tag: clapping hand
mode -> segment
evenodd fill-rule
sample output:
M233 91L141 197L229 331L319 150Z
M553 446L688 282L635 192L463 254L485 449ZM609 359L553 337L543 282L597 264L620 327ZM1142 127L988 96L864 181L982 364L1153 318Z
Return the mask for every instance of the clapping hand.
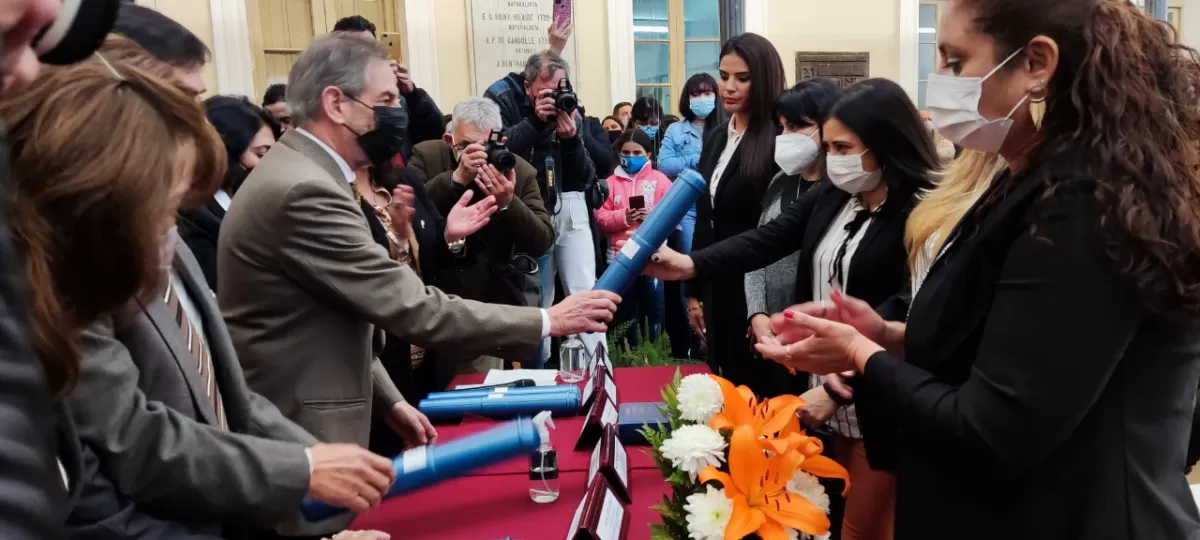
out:
M806 314L810 316L847 324L853 327L866 337L878 343L882 340L886 327L885 321L870 305L859 299L848 296L838 289L834 289L831 294L831 301L810 302L791 307L787 311ZM772 327L783 343L794 343L806 338L810 335L806 329L787 323L783 312L771 317Z
M446 218L445 239L449 244L470 236L485 226L490 220L490 216L497 211L496 198L489 196L474 204L469 205L475 192L468 190L460 198Z
M393 191L391 201L385 206L390 219L392 231L399 241L403 242L412 236L412 218L415 212L414 206L415 198L415 192L411 186L405 185L399 185Z
M858 370L870 355L884 349L864 336L852 326L827 319L823 319L797 311L784 311L784 326L776 327L777 333L785 335L806 335L807 337L795 342L784 340L782 344L758 343L754 347L762 356L793 369L820 375ZM777 332L782 327L785 332Z

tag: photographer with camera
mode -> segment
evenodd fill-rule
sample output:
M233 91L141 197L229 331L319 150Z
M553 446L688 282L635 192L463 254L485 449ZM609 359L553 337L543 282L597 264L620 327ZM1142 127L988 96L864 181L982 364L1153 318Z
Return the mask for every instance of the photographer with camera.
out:
M498 104L501 111L509 150L528 161L536 170L542 196L553 217L556 234L554 246L539 261L543 306L552 305L555 295L555 275L559 274L566 289L564 296L592 289L596 280L595 244L589 219L590 213L585 193L596 183L596 170L582 135L583 118L578 109L579 101L570 84L568 66L562 56L552 50L531 55L522 74L511 74L490 87L484 95ZM603 340L603 335L588 335L582 337L590 350ZM546 341L536 367L540 367L549 356Z
M464 262L440 270L436 282L443 291L469 299L492 303L538 306L538 280L536 259L552 247L555 239L553 226L539 189L538 172L529 162L513 154L507 147L501 131L503 127L500 108L487 98L468 98L455 107L450 130L441 141L426 141L415 146L409 167L426 175L428 195L440 212L446 212L467 192L474 192L472 202L494 195L498 210L481 230L467 238ZM481 372L504 366L497 357L458 358L459 372Z

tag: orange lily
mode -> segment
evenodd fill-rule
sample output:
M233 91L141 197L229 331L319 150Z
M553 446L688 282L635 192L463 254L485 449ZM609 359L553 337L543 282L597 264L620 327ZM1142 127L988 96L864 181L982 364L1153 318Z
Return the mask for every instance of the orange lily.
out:
M721 386L725 409L711 420L710 427L717 430L732 429L743 425L752 427L757 437L766 440L776 439L783 432L800 432L799 422L796 412L806 403L797 396L782 396L760 401L747 386L736 387L726 379L709 375ZM763 446L767 449L781 453L785 448L771 444Z
M788 493L786 487L805 457L794 450L768 457L759 443L754 429L749 426L739 426L734 430L729 451L729 474L710 466L699 474L700 482L719 481L733 504L733 511L725 531L725 540L737 540L755 532L764 540L787 540L786 526L811 535L821 535L828 532L831 523L825 513L801 495Z
M726 379L710 375L721 387L724 400L724 411L713 418L709 426L716 430L731 429L744 425L752 427L762 448L780 455L790 450L797 450L804 458L798 468L819 477L841 479L845 481L844 493L848 492L850 484L848 471L833 460L823 456L823 445L819 439L805 435L800 425L796 412L806 404L803 400L795 396L781 396L761 402L747 386L736 387Z

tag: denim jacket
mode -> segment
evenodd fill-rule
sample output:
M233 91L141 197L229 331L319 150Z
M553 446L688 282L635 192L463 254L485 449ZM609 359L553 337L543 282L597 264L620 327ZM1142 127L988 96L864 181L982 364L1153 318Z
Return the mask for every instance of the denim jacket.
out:
M667 130L661 146L657 162L658 170L673 180L679 174L686 169L695 169L699 162L702 146L704 128L685 120L672 124Z

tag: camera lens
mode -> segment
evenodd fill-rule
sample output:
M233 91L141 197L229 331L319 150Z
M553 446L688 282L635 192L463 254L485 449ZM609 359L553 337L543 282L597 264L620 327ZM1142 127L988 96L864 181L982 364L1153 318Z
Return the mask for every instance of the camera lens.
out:
M489 163L497 168L501 172L506 173L516 167L516 158L512 153L503 148L496 148L488 152Z
M578 105L578 100L572 93L568 93L563 95L559 96L556 106L560 109L567 112L574 112Z

